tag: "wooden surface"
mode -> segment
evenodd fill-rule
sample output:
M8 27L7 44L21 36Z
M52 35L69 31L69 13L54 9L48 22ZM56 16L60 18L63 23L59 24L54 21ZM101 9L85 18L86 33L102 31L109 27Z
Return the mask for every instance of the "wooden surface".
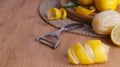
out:
M45 34L49 32L55 31L56 29L43 21L39 15L38 11L39 5L45 0L0 0L0 67L119 67L120 65L120 47L115 46L111 41L109 38L99 38L91 37L80 35L75 34L71 33L63 32L61 36L62 38L62 40L60 46L56 49L54 49L54 50L40 43L35 41L35 40L37 36ZM75 65L69 64L69 62L67 56L67 51L69 47L70 47L77 42L81 42L83 45L87 40L91 40L92 39L100 39L106 44L110 46L111 48L110 47L109 59L107 63L98 64L90 65Z

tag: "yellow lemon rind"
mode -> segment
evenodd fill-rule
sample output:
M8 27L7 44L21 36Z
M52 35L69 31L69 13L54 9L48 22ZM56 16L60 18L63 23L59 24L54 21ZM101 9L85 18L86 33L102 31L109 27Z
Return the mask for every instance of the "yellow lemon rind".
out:
M94 53L95 61L97 63L106 62L107 60L107 56L106 56L104 48L102 42L99 40L91 40L87 42L86 45L89 45L92 49Z
M71 48L74 52L76 55L78 59L81 64L91 64L95 63L95 61L87 55L84 49L80 43L75 44L72 48Z
M65 19L66 19L67 15L67 11L63 8L60 8L60 13L61 11L62 17L60 18Z
M55 8L50 8L48 11L47 15L47 19L50 20L56 20L61 18L61 11L60 13L59 9Z
M76 7L76 12L80 14L87 15L89 15L95 12L96 9L94 9L90 10L81 6L77 6L79 7Z

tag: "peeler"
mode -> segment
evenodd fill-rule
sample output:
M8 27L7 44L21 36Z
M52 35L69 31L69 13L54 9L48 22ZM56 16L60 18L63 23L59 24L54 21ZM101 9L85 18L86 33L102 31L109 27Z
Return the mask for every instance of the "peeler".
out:
M54 32L49 33L45 35L37 37L37 41L39 41L44 44L55 49L56 48L59 46L61 39L60 34L62 33L60 32L71 30L69 29L73 29L83 26L83 24L77 23L71 23L73 24L69 24Z

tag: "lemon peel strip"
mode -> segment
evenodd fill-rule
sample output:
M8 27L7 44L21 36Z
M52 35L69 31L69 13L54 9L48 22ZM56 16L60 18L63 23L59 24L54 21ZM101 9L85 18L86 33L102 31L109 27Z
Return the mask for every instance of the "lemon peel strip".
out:
M90 40L92 41L88 41L86 44L90 46L92 49L94 53L96 63L106 62L107 60L107 56L106 56L104 48L102 42L99 40Z
M64 8L60 8L60 11L62 15L61 18L64 19L67 17L67 12Z
M69 49L70 50L72 50L75 55L75 56L79 61L79 63L84 64L88 64L99 63L106 62L108 57L109 50L109 46L106 45L99 40L91 40L87 42L84 46L84 47L79 43L76 44ZM69 59L71 58L70 56ZM71 62L73 62L72 60Z
M50 8L48 11L47 16L48 21L49 20L53 20L64 19L67 17L67 11L63 8L58 9L56 8Z
M95 61L87 55L86 51L84 49L80 43L78 43L71 48L74 52L76 55L78 59L81 64L93 64Z
M87 15L89 15L95 12L96 9L94 9L90 10L81 6L77 6L79 7L76 7L76 12L80 14Z

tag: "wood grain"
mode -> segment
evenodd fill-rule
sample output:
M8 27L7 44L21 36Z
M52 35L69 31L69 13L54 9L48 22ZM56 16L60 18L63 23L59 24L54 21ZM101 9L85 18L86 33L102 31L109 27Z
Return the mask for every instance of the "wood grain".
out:
M35 41L35 39L37 36L45 34L49 32L55 31L56 29L43 21L39 15L38 11L39 5L45 0L0 0L0 67L82 67L119 67L120 65L120 61L119 63L120 57L120 47L115 46L111 41L110 38L99 38L91 37L80 35L75 34L71 33L63 32L61 36L62 38L62 40L60 46L56 49L52 49L40 43ZM69 63L67 56L67 51L69 47L70 47L77 42L81 42L83 45L87 40L91 40L92 39L100 39L106 44L110 46L111 48L110 47L109 59L107 63L98 64L90 65L73 65Z

